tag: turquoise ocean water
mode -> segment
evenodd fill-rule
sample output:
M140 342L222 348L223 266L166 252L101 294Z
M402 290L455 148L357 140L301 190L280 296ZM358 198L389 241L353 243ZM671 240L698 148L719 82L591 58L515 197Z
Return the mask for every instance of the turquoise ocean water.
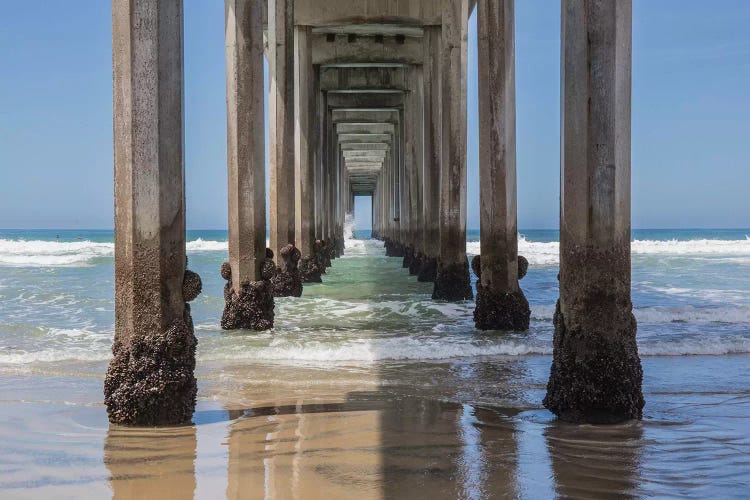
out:
M521 284L532 306L532 325L530 333L499 334L475 331L472 321L473 302L441 303L430 300L431 285L418 283L398 266L398 259L385 258L381 243L370 239L368 231L356 231L357 239L348 240L345 258L333 261L337 284L308 285L302 300L277 299L276 328L270 332L244 336L222 332L218 327L223 304L222 281L217 270L227 255L226 231L187 231L190 267L201 274L205 291L192 306L199 342L199 360L270 360L284 363L351 362L385 360L438 360L506 355L550 355L552 347L552 317L557 296L558 231L532 230L522 231L518 250L530 260L530 271ZM111 231L0 230L0 367L48 366L57 362L80 363L107 361L113 335L113 236ZM633 301L639 325L639 345L642 356L732 355L750 353L750 229L702 230L636 230L633 234ZM479 252L478 231L468 231L467 250L470 255Z
M224 303L219 267L228 254L225 231L188 231L189 267L202 275L204 292L191 306L198 339L198 405L182 459L195 464L182 479L195 486L196 497L212 497L246 475L232 466L232 442L243 436L266 451L243 455L243 462L262 459L264 465L282 457L326 457L326 470L350 450L331 443L356 443L362 429L355 412L323 413L317 435L312 424L301 434L272 434L279 422L277 414L231 420L228 409L264 407L277 399L294 408L344 399L385 404L365 429L379 429L380 444L368 449L382 464L383 484L404 487L406 476L428 481L440 476L471 493L444 497L489 498L496 488L523 498L582 497L645 497L746 498L750 481L750 230L640 230L632 233L633 296L644 375L643 388L646 401L643 421L614 426L571 426L558 422L541 406L551 362L554 305L558 295L558 234L554 231L522 231L518 250L530 260L530 271L521 284L532 306L531 330L524 333L480 332L472 324L473 301L446 303L431 300L431 284L419 283L364 230L346 242L346 256L335 260L321 284L307 285L301 299L277 298L275 328L269 332L223 331L218 326ZM0 460L0 491L29 493L25 488L66 496L106 496L127 478L140 477L139 464L148 464L156 479L171 478L158 468L163 452L175 444L173 430L153 430L141 435L156 452L107 425L101 391L113 337L113 244L111 231L70 231L0 231L0 439L7 453ZM468 255L479 253L478 232L468 232ZM404 454L416 457L405 470ZM330 430L350 418L353 424ZM454 444L435 447L436 439Z

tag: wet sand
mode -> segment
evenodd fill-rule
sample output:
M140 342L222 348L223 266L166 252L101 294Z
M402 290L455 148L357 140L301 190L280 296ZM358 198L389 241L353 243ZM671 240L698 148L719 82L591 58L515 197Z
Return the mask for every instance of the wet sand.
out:
M588 498L644 496L745 497L750 489L750 356L644 358L646 405L644 421L614 426L575 426L559 423L540 406L551 360L546 356L432 363L376 363L358 366L297 367L240 363L201 366L199 402L193 426L167 429L132 429L108 425L101 395L103 365L56 367L56 372L5 372L0 379L0 497L5 498L344 498Z

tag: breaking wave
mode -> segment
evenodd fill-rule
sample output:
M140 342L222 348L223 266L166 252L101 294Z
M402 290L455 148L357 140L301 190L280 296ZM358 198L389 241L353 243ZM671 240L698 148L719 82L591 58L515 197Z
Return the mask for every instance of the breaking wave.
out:
M114 244L110 242L78 241L73 242L0 239L0 266L54 267L61 266L85 266L94 264L96 259L111 258L114 254ZM632 255L681 256L698 258L705 257L724 257L732 262L741 264L750 263L750 237L740 240L696 239L692 240L633 240L632 245ZM557 265L559 261L559 243L530 241L522 236L519 239L519 253L525 256L532 265L543 266ZM228 241L206 240L199 238L187 242L186 248L189 253L220 252L228 252ZM381 243L371 240L361 240L346 238L346 246L354 254L365 253ZM470 240L467 244L467 251L471 256L480 253L480 242ZM349 235L352 227L349 222L346 227Z
M632 255L680 256L693 257L724 256L736 263L750 263L750 259L738 259L737 256L750 256L750 237L742 240L697 239L689 240L633 240L631 244ZM518 241L518 251L528 259L531 265L557 265L559 261L559 242L541 242L529 241L521 235ZM481 250L479 241L467 242L467 252L471 255L479 254Z
M86 265L95 259L103 257L111 257L114 252L114 243L99 243L90 241L66 242L31 240L14 240L0 239L0 265L11 266L37 266L44 267L67 266Z
M548 319L540 320L538 316L548 316L546 311L541 314L535 308L533 315L536 323L528 333L497 336L466 332L462 334L434 331L427 335L403 335L374 338L360 338L355 330L351 336L342 335L335 339L324 335L303 334L297 330L261 332L248 336L221 336L216 325L197 325L196 333L199 338L198 351L198 362L246 361L250 363L263 362L275 362L285 364L373 363L382 361L429 362L458 359L477 359L542 355L552 355L552 330ZM112 332L83 329L51 329L36 338L34 342L23 349L16 349L9 346L0 347L0 365L16 366L63 362L106 362L111 356ZM746 333L669 333L660 329L656 332L644 331L638 340L640 355L645 356L680 356L750 354L750 336ZM683 321L685 314L659 313L647 310L635 312L643 326L648 323L648 315L652 315L656 322ZM711 316L698 317L696 321L711 321Z
M705 307L685 306L675 307L661 306L634 308L633 312L639 324L655 324L678 323L701 324L713 323L736 324L750 324L750 306L740 306L727 307ZM534 305L532 309L532 319L541 322L551 322L554 314L555 305Z
M101 242L85 241L67 242L36 240L18 240L0 239L0 266L13 266L34 267L83 266L92 265L96 259L105 258L112 258L114 254L114 242ZM186 250L191 253L208 252L226 252L229 244L225 241L204 240L200 238L186 243Z

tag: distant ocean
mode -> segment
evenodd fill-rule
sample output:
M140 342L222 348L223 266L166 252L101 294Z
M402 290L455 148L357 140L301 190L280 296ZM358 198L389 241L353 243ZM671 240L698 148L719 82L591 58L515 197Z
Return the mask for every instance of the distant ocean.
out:
M203 277L204 292L192 307L199 344L199 361L255 360L294 364L396 360L428 361L500 356L550 355L552 350L552 317L558 293L558 231L534 230L520 231L519 252L530 260L530 271L521 284L532 306L531 332L499 335L475 331L472 320L473 302L440 303L430 300L430 285L415 283L394 259L386 259L380 242L369 239L369 231L356 231L357 239L347 241L346 257L333 263L346 271L346 293L339 294L328 284L307 286L304 299L277 299L276 330L245 336L227 334L218 328L223 302L219 266L227 257L226 231L187 231L189 266ZM0 367L54 370L55 362L86 368L86 363L100 364L109 358L113 332L113 231L59 230L0 230ZM750 229L658 230L633 231L633 302L639 325L639 350L643 356L725 355L750 353ZM467 253L479 253L478 231L467 232ZM392 272L372 274L374 264L380 270L384 262L392 262Z

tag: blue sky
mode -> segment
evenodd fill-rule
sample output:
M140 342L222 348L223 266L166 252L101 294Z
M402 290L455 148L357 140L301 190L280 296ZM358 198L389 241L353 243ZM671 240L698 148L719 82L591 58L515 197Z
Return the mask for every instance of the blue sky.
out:
M745 0L634 0L633 111L632 115L633 227L750 227L750 28L750 3ZM47 2L4 2L0 25L0 228L112 228L112 210L111 29L110 2L105 0L51 0ZM555 0L516 1L518 178L519 228L557 228L559 200L559 60L560 2ZM188 224L192 228L226 228L226 166L223 1L185 0L185 130ZM477 126L475 25L472 18L470 34L469 92L468 228L478 228Z

